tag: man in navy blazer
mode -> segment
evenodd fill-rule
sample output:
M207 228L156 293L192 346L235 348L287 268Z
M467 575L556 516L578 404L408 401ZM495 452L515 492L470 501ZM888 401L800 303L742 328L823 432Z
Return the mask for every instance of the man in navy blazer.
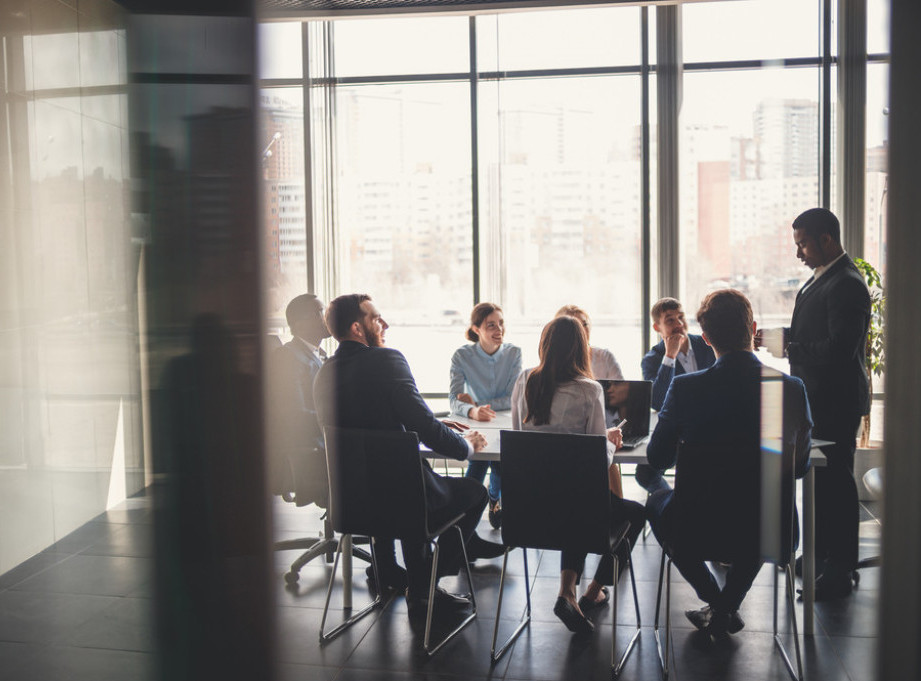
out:
M840 243L840 225L833 213L823 208L813 208L799 215L792 224L797 257L815 273L797 294L786 347L792 374L804 381L815 423L815 437L833 441L834 445L822 448L827 460L827 467L817 469L815 479L815 522L817 578L815 594L818 601L846 596L851 592L853 571L858 560L859 503L853 471L857 432L861 417L869 411L870 400L866 361L866 343L870 319L871 301L865 280Z
M761 394L763 373L768 372L773 380L780 379L783 387L782 433L784 451L793 452L795 457L795 473L799 478L807 472L812 422L803 381L764 367L753 351L754 322L750 303L742 293L731 289L712 292L703 300L697 315L706 342L715 350L717 362L703 371L675 377L659 414L658 423L647 447L647 458L654 467L665 470L676 464L680 444L693 447L699 453L689 464L705 479L707 465L706 448L737 450L740 456L761 457ZM712 636L737 632L745 625L737 611L763 562L756 539L760 529L759 517L740 518L740 509L727 507L710 522L695 516L697 509L682 504L681 485L674 490L661 488L650 496L647 507L654 532L662 543L673 547L673 562L707 606L699 610L688 610L686 616L698 629L707 629ZM705 563L679 547L705 540L724 519L724 514L743 528L750 526L754 546L733 558L722 589Z
M337 351L324 365L316 379L315 394L321 424L352 428L415 431L422 443L443 456L463 461L486 445L485 437L473 430L462 436L437 419L423 400L404 356L397 350L384 347L384 335L388 325L366 294L350 294L335 298L327 308L327 324L339 344ZM459 477L444 477L436 474L424 459L423 473L428 511L432 517L448 519L461 513L465 516L459 524L467 546L469 559L496 557L504 552L503 546L481 539L474 531L488 500L485 488L475 480ZM424 542L402 541L402 547L407 576L407 600L411 612L423 612L429 584L427 547ZM461 567L462 553L456 533L449 530L440 541L445 575ZM378 537L376 546L393 556L392 539L387 548L383 539ZM460 599L439 589L435 592L444 600Z
M674 298L666 297L657 301L650 310L654 329L663 339L645 355L641 362L643 380L653 381L651 405L657 412L661 409L672 380L676 376L711 367L715 361L714 352L701 336L688 333L688 328L681 302ZM639 464L636 468L635 476L638 483L651 493L665 486L662 472L646 464Z

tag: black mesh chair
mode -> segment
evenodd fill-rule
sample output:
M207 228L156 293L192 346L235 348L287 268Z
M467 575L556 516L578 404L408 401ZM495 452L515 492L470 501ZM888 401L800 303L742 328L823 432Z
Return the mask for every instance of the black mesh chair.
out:
M462 564L466 575L472 606L472 612L436 644L431 643L434 596L440 549L438 536L452 528L462 534L457 524L463 517L462 513L436 527L429 524L418 436L413 432L338 428L326 427L325 432L329 478L330 503L329 509L333 530L347 536L356 535L422 540L433 543L434 549L423 648L430 657L474 620L477 611L474 590L465 548ZM325 626L333 586L342 549L340 545L335 558L320 630L320 641L325 642L356 622L382 603L380 583L376 585L377 597L366 607L327 634ZM372 538L371 554L375 575L379 575Z
M614 677L620 673L639 636L641 623L635 577L632 562L628 559L636 617L636 630L620 660L616 659L617 587L620 566L616 551L625 540L630 525L625 521L612 528L610 521L610 500L606 438L602 435L561 434L532 431L501 431L500 440L503 480L503 513L502 536L506 548L500 580L499 597L491 653L492 661L497 662L530 622L531 608L527 549L570 550L599 554L613 553L615 557L613 573L611 666ZM514 632L498 650L496 646L509 551L517 547L523 549L526 601L526 609Z
M796 670L789 658L778 630L778 570L774 571L773 632L775 643L791 676L799 681L803 678L802 664L794 603L792 558L796 541L793 452L781 454L756 447L753 451L744 451L743 447L720 445L692 445L682 442L679 446L676 467L675 486L681 505L674 530L675 543L663 546L657 597L654 630L663 677L668 678L671 643L670 596L672 557L676 552L701 560L728 563L757 556L780 567L786 578L787 604L790 616L796 653ZM663 644L659 633L663 580L665 588L665 640Z

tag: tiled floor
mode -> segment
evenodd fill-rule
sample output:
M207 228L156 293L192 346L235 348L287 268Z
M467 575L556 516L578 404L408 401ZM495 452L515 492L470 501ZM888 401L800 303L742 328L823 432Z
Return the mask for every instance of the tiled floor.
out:
M0 577L0 667L2 678L20 681L43 680L134 681L154 678L153 665L151 546L152 515L146 498L137 498L94 520L21 566ZM285 587L282 576L296 552L274 553L277 588L280 676L286 681L340 681L496 679L540 680L609 678L611 607L596 615L597 632L589 638L572 637L550 611L558 589L558 557L554 552L530 553L533 615L530 626L498 665L490 666L489 653L497 601L501 559L479 562L474 572L479 610L478 619L431 661L418 655L422 636L409 625L404 599L397 598L324 647L317 643L321 613L330 566L318 561L306 566L296 587ZM731 679L784 681L789 678L772 641L772 570L765 566L742 607L746 629L717 648L705 648L681 613L700 604L678 573L673 574L674 678L684 681ZM878 570L864 569L860 586L848 600L816 605L817 635L802 641L807 678L831 681L873 678ZM634 557L643 625L641 637L620 678L642 680L661 679L652 627L660 551L652 535L635 548ZM277 502L277 538L317 535L321 527L319 511L312 507L300 509ZM502 633L510 632L525 603L521 552L513 552L503 605ZM632 634L633 614L627 578L621 581L617 643L621 648ZM877 553L879 526L866 510L861 526L862 556ZM355 561L356 607L367 597L362 563ZM498 539L484 520L479 532ZM640 499L639 490L628 484L628 495Z

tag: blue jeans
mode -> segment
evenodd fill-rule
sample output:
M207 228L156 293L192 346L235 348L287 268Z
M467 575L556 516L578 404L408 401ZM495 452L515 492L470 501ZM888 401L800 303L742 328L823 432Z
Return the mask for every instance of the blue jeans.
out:
M489 499L491 503L498 501L501 495L501 468L499 462L479 461L473 461L468 464L465 477L474 479L483 484L488 467L490 470L490 476L488 488Z

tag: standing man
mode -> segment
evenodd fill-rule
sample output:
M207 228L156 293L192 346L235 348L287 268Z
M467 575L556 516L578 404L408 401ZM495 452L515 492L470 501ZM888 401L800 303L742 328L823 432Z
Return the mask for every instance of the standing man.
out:
M321 424L352 428L415 431L422 442L439 454L463 461L486 445L485 437L473 430L462 436L437 419L423 400L404 356L397 350L384 347L384 336L388 326L367 294L350 294L338 297L329 304L326 319L330 330L339 343L337 351L322 368L314 385ZM459 524L467 547L469 560L498 557L505 551L503 546L481 539L474 531L489 498L482 484L473 479L439 476L425 461L423 471L428 511L435 520L465 514ZM403 540L402 546L407 582L406 597L411 617L426 612L429 583L427 543ZM456 574L463 558L457 534L449 530L440 540L443 574ZM449 605L464 605L468 600L437 588L435 597ZM381 552L393 563L393 543L376 537Z
M693 467L701 478L711 476L717 461L706 454L709 448L737 451L739 456L757 456L753 470L760 470L762 376L766 373L779 376L783 391L782 431L784 452L793 452L795 476L802 477L808 468L811 421L803 381L763 367L753 351L754 322L750 303L740 291L725 289L709 293L702 302L697 314L706 341L715 351L718 360L706 370L676 377L660 412L658 422L647 447L648 461L657 468L665 469L675 465L681 444L694 447L694 458L681 465ZM650 495L646 506L652 527L660 542L671 547L674 564L707 606L685 612L692 625L714 637L737 633L745 625L737 611L763 563L759 542L759 515L738 508L702 509L684 501L681 485L672 491L665 482L663 488ZM753 544L738 547L722 588L704 562L695 556L697 545L719 531L732 531L734 536L750 536Z
M869 292L863 277L841 245L839 220L825 208L813 208L799 215L792 224L797 257L815 273L797 294L785 353L789 359L792 374L802 379L805 384L815 424L814 437L834 441L834 445L823 448L828 465L815 471L817 581L815 592L816 601L840 598L851 593L853 572L858 562L859 504L853 469L857 430L861 417L869 411L870 399L865 357L871 306Z
M657 412L661 409L672 380L676 376L709 368L716 361L713 350L700 335L688 334L688 326L681 302L674 298L666 297L658 300L651 309L654 330L661 336L661 340L642 358L641 367L644 380L653 381L651 405ZM637 482L650 493L667 486L660 471L647 464L638 464L635 475Z

